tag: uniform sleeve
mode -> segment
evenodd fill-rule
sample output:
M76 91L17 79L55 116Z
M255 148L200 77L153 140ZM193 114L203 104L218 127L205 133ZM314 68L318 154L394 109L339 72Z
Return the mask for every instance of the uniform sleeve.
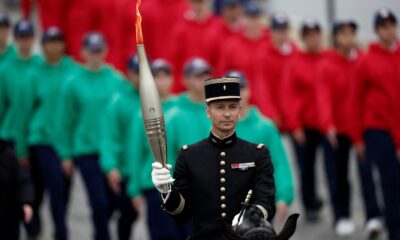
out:
M356 72L355 77L350 85L350 100L349 109L351 125L351 133L350 131L351 138L355 144L363 143L362 134L363 119L364 117L364 110L363 108L366 94L367 72L366 62L362 61L359 65L356 66Z
M276 187L276 202L283 202L288 205L289 205L293 202L295 194L293 177L293 173L285 150L283 144L280 134L274 125L271 126L270 137L271 137L269 143L266 143L271 153L272 163L274 167L274 176Z
M327 65L323 63L320 66L317 71L317 82L316 86L317 88L316 95L317 93L317 106L319 114L320 124L321 129L324 133L328 132L330 128L334 127L333 119L332 106L332 96L331 91L333 90L331 85L332 79L331 78L332 74Z
M128 151L127 155L129 159L130 164L129 171L128 193L131 198L138 197L141 193L141 188L139 178L139 176L143 167L143 163L145 155L147 140L144 126L143 122L141 118L141 114L138 113L135 117L134 121L129 132L128 141Z
M267 148L263 147L260 151L261 151L256 162L256 175L254 179L253 198L254 199L253 204L258 206L267 212L267 220L272 220L275 214L276 209L275 204L275 186L273 173L274 173L273 165L272 164L270 154Z
M100 161L100 165L105 174L108 174L112 170L118 170L119 167L118 160L120 157L122 152L121 125L118 111L119 97L120 96L116 96L109 104L106 109L104 117L102 118L101 125Z
M172 190L167 200L164 205L165 209L172 218L178 223L183 224L189 221L193 214L193 210L191 205L192 197L192 189L191 184L190 173L187 167L185 157L184 151L181 150L177 159L175 169L173 176L175 180L173 185Z
M74 92L72 83L73 79L71 79L63 86L63 90L61 96L61 101L59 110L56 116L57 127L56 128L57 143L56 147L62 160L71 159L73 156L73 141L77 120L79 113L79 108L77 102L76 96Z
M297 88L296 77L296 69L293 61L286 68L284 73L282 90L281 99L282 102L285 125L290 131L294 131L301 127L300 116L301 112L302 100L301 95Z

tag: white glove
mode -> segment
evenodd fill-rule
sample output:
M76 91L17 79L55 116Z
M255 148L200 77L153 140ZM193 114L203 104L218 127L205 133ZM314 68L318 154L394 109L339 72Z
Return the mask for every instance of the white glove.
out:
M232 221L232 227L235 227L239 225L243 222L243 218L245 211L244 211L240 219L240 220L239 222L239 217L240 213L239 213L236 215L235 216Z
M152 181L155 186L159 192L165 194L169 192L165 190L164 186L167 186L173 182L174 180L171 176L170 171L172 167L170 164L167 164L166 168L163 167L161 163L155 161L152 165Z

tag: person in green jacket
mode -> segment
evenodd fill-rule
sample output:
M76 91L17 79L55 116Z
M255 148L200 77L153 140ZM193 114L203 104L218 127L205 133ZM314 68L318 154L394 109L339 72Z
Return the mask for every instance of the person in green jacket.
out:
M10 31L10 20L8 14L3 12L0 12L0 68L4 63L4 62L12 57L16 56L16 54L14 46L10 44L8 44L9 35Z
M41 42L42 46L43 58L38 65L33 71L30 81L31 85L31 96L25 96L31 98L32 106L28 129L27 139L29 147L29 157L33 177L39 179L44 186L40 186L40 192L36 192L36 198L42 199L45 187L49 194L51 210L55 231L54 235L55 239L64 240L68 239L68 235L66 223L66 208L70 182L70 178L65 176L62 171L61 162L55 150L56 138L54 131L56 124L56 119L54 113L54 109L59 109L59 98L63 84L72 77L77 67L72 59L64 55L65 46L63 33L56 27L49 27L43 34Z
M185 239L188 235L182 234L182 230L170 219L166 213L159 208L160 196L151 181L151 165L154 160L150 147L147 140L146 134L141 111L139 111L135 114L131 129L128 146L132 146L128 150L128 158L131 164L130 171L130 177L128 187L128 194L132 199L132 203L136 209L140 209L143 196L145 200L147 208L147 222L151 240L170 239ZM151 67L162 103L162 107L165 115L174 108L177 99L170 97L170 91L173 81L172 67L169 63L161 59L157 59L152 62ZM166 127L168 134L168 125Z
M28 123L30 115L31 103L29 96L31 91L31 86L30 77L33 70L37 67L40 60L39 56L32 54L34 43L34 27L31 21L25 20L19 20L14 27L13 33L17 50L17 56L8 59L2 66L2 70L0 70L0 139L14 149L21 165L33 173L36 173L29 166L27 146L27 139ZM25 225L29 237L35 237L39 235L40 231L40 221L37 209L40 203L40 198L35 198L32 206L35 213L30 223ZM41 192L40 187L42 185L41 180L33 175L32 177L34 192Z
M128 79L126 89L115 95L109 104L105 112L101 127L102 133L101 137L100 156L100 165L107 178L108 184L115 195L117 199L117 206L120 213L118 221L118 236L119 240L126 240L130 239L132 225L137 217L138 209L134 209L131 203L130 197L127 196L126 186L129 179L129 173L130 169L129 165L131 160L126 156L130 146L128 144L129 131L133 122L133 117L140 109L140 102L138 89L139 77L139 65L137 55L133 55L128 62Z
M292 170L286 153L283 144L280 134L273 122L261 115L257 108L249 105L249 98L250 94L248 84L243 74L237 71L229 71L225 76L237 77L240 79L241 95L241 117L236 129L238 136L248 141L255 143L262 143L270 150L274 169L274 176L276 187L276 198L277 220L279 224L283 224L285 222L288 215L288 209L294 199L294 186Z
M101 170L99 162L101 122L105 112L107 104L115 93L119 92L127 84L123 82L122 76L104 63L104 59L106 54L106 43L104 37L100 33L94 32L89 32L84 39L82 54L85 60L85 66L78 69L74 77L65 83L61 97L61 103L57 120L58 126L56 127L57 137L57 149L62 160L63 170L67 176L71 176L75 163L81 173L88 195L89 201L92 211L92 219L94 226L94 239L99 240L110 240L108 224L109 217L111 216L111 191L108 187L105 177Z
M177 98L176 107L166 115L168 148L168 159L175 161L182 146L194 143L207 137L211 127L211 123L204 112L206 108L204 90L204 80L210 78L212 69L207 62L200 58L194 58L185 64L184 69L184 82L188 90ZM175 166L173 162L171 166Z

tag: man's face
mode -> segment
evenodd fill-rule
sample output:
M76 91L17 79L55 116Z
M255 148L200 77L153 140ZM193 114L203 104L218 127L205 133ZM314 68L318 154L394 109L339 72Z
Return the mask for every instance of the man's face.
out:
M287 42L290 38L289 37L289 29L287 28L283 28L285 29L276 29L271 31L271 36L274 42L277 43L283 43Z
M236 100L227 100L225 101L218 101L212 102L208 104L206 109L207 115L211 120L214 128L218 129L219 131L226 132L231 132L235 127L239 119L240 115L240 102Z
M228 20L231 21L235 21L241 17L243 13L243 10L240 4L236 4L232 5L224 6L222 9L222 14L223 18Z
M8 40L9 32L9 28L7 27L0 27L0 45L6 45L6 44Z
M245 16L244 20L244 24L246 28L247 29L252 31L256 31L257 30L262 29L263 25L262 23L261 16Z
M173 83L173 79L171 74L165 71L159 71L154 75L157 88L161 96L168 96Z
M203 94L204 96L204 81L207 79L211 78L211 75L208 73L203 73L203 74L188 76L185 77L185 81L187 88L189 92L192 92L198 95Z
M203 12L207 9L208 5L208 0L189 0L189 3L190 7L194 12L199 13Z
M388 21L385 22L385 23L379 26L375 29L375 31L380 41L387 42L395 42L397 39L397 26L395 23Z
M64 53L65 45L63 41L49 41L43 44L43 51L45 56L48 57L50 56L55 57L61 57Z
M311 52L318 52L320 49L322 45L322 39L321 32L317 30L311 30L303 36L303 41L306 49Z
M24 52L31 51L33 47L34 42L34 38L32 37L17 37L15 40L15 42L19 50Z
M346 27L345 27L338 32L335 37L336 39L336 44L340 47L347 49L351 49L355 47L356 45L356 35L352 27L348 26Z
M85 62L89 63L90 65L94 65L98 66L103 64L105 56L106 56L106 51L104 50L97 51L93 51L83 50L83 55Z

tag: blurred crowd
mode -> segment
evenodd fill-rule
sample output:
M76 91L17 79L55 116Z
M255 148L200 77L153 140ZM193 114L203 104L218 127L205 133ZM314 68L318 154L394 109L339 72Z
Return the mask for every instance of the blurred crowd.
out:
M305 18L299 31L300 43L295 43L290 37L291 26L289 17L281 11L267 17L257 1L227 0L216 1L216 7L208 0L145 0L142 5L144 43L162 102L166 123L168 147L168 160L173 167L180 149L185 145L194 143L208 136L211 124L205 113L204 80L216 76L231 76L240 78L242 103L241 118L236 130L239 137L252 142L265 144L270 150L275 171L277 215L274 222L283 223L295 196L293 170L299 171L300 198L303 206L303 216L309 223L318 223L323 203L316 187L316 151L322 146L335 234L341 237L351 237L356 228L351 215L351 190L349 180L350 149L355 148L365 214L365 229L368 239L374 239L386 229L390 240L400 240L400 47L397 16L388 8L378 9L372 19L377 40L365 50L357 47L357 24L354 20L336 21L330 29L324 29L316 19ZM160 195L151 182L151 164L154 160L148 143L140 110L139 89L139 69L135 37L136 0L21 0L23 19L12 23L7 13L0 11L0 234L7 240L19 239L20 225L22 221L29 239L39 239L43 227L39 210L45 191L49 194L55 239L69 239L69 230L66 222L72 174L79 169L87 192L94 229L93 239L110 239L108 224L113 214L118 211L118 240L130 239L133 224L141 212L143 200L147 207L147 222L151 239L186 239L190 232L191 225L179 226L162 209ZM38 31L30 19L34 3L38 8L42 32L40 37L41 55L32 54ZM296 166L291 166L280 135L288 135L292 140L297 161ZM323 33L330 33L331 47L325 47L322 40ZM375 168L379 174L379 186L373 174ZM382 189L383 203L378 202L380 193ZM13 43L8 42L12 33Z

